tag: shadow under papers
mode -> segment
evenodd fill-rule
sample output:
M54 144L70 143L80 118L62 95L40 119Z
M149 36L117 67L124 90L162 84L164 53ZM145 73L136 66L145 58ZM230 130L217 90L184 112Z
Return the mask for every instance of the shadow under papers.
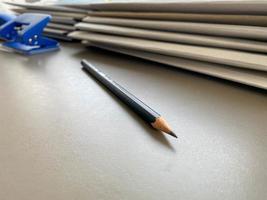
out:
M95 57L94 54L100 54L105 55L105 59L104 59L100 61L104 64L108 64L110 58L114 63L116 59L112 59L112 57L118 57L118 58L122 57L124 58L119 61L118 60L118 64L121 64L121 60L125 60L132 59L144 62L149 64L153 64L154 69L155 68L162 68L163 70L170 71L176 73L182 73L186 75L190 75L190 76L198 79L200 79L198 78L214 82L212 84L227 86L248 92L254 92L254 94L266 96L267 95L267 91L263 89L239 83L233 81L227 80L221 78L215 77L208 75L184 69L163 64L151 61L141 58L136 57L107 50L96 47L85 47L85 50L78 53L73 56L77 57L82 59L89 56L93 58ZM164 69L161 67L164 66ZM126 68L129 69L131 68Z

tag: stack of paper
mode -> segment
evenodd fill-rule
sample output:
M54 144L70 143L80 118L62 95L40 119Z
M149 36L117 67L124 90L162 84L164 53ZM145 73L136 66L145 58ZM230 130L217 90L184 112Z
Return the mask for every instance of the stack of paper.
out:
M76 29L74 25L82 20L86 15L86 11L81 9L61 6L57 6L53 4L49 5L43 5L39 3L31 3L33 4L27 3L23 3L5 2L8 4L13 6L13 11L14 11L19 14L24 13L40 13L49 14L53 17L51 21L48 25L46 29L45 27L44 34L47 36L59 39L67 40L71 40L73 39L67 36L68 34Z
M160 0L71 0L49 0L50 4L38 3L39 4L9 3L19 7L15 9L18 13L30 12L47 13L53 16L52 21L45 30L46 35L68 40L73 39L83 40L84 44L118 52L188 70L241 83L260 88L267 89L267 0L170 0L166 1Z
M199 0L183 1L117 1L109 3L71 4L72 7L81 8L87 8L88 12L88 16L83 19L81 23L77 23L75 27L80 30L69 33L69 37L84 40L85 44L94 46L158 62L193 71L261 88L267 89L267 1L233 0Z

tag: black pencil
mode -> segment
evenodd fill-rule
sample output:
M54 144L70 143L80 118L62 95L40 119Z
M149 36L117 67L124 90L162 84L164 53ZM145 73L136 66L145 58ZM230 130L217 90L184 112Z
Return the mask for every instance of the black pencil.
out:
M123 102L127 105L134 111L144 120L150 124L153 127L158 130L166 133L172 136L177 138L177 137L172 131L170 127L167 123L163 117L136 97L121 86L119 84L112 80L90 63L86 60L82 60L81 63L83 67L83 69L87 71L89 73L107 88L116 96Z

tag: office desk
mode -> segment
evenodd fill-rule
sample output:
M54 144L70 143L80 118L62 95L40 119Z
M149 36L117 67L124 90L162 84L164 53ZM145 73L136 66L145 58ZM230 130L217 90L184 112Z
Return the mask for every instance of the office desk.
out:
M62 51L29 57L2 52L0 54L0 193L1 200L86 200L90 199L113 200L123 199L132 200L226 200L262 200L267 198L267 94L263 91L154 63L97 49L89 50L78 44L62 44ZM82 58L88 59L100 69L164 116L173 128L179 139L163 135L153 130L93 79L82 71L79 63Z

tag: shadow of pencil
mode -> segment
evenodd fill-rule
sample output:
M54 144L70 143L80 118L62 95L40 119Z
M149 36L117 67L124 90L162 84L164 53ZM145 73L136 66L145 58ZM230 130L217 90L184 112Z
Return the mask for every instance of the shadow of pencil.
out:
M100 87L108 93L110 94L110 95L125 111L126 112L135 120L139 123L146 132L148 132L151 137L158 142L163 145L169 148L171 151L176 152L172 145L170 143L164 134L152 128L150 124L145 123L141 118L137 116L137 114L128 108L123 102L119 101L117 97L103 85L94 77L92 75L82 68L82 72L83 71L96 82L98 83Z

